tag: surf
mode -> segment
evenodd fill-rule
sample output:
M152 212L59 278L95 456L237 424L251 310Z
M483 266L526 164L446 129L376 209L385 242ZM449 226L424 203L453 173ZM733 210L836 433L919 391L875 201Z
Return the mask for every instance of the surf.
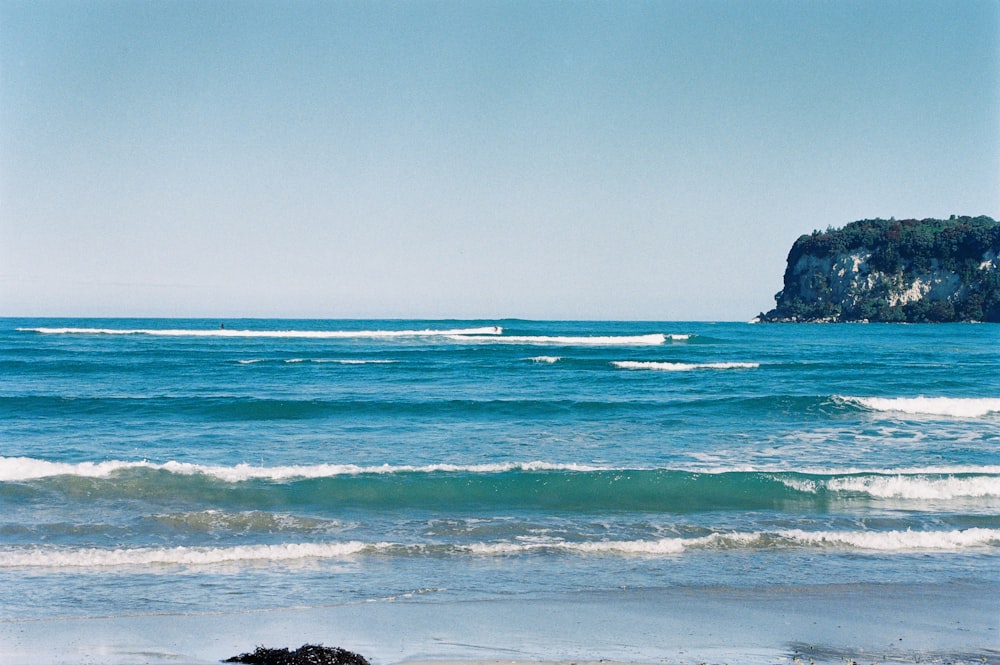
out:
M170 329L138 328L134 329L67 327L16 327L17 332L31 332L50 335L125 335L163 337L263 338L290 339L385 339L415 337L433 337L498 336L503 334L503 328L499 326L478 327L450 329L358 330L261 330L220 328L216 329Z
M677 371L712 370L755 369L759 368L761 364L754 362L719 362L695 363L645 361L612 361L612 365L621 369L638 370Z
M296 542L252 545L109 548L44 546L0 547L0 569L35 568L74 570L116 567L150 568L179 567L206 567L235 564L249 565L276 564L309 560L346 560L364 556L500 557L543 555L669 557L715 551L806 549L906 554L919 552L936 553L959 553L973 551L988 551L1000 546L1000 529L975 528L944 530L839 531L794 529L771 531L722 531L703 536L626 540L587 540L543 539L532 542L495 541L465 544L366 542L356 540L337 542Z
M959 418L979 418L989 415L1000 414L1000 398L992 398L912 397L868 397L833 395L834 401L863 408L868 411L920 415L945 416Z

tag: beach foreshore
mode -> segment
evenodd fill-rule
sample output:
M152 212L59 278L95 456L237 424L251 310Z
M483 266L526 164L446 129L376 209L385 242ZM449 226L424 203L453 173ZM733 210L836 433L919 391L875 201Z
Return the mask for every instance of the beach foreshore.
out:
M334 604L323 607L287 607L232 613L192 612L188 613L24 619L10 618L0 621L0 661L8 665L130 665L139 664L207 665L261 646L294 648L307 643L342 647L364 656L374 665L446 663L488 665L519 663L728 663L732 664L881 662L1000 663L1000 582L978 584L930 586L853 585L754 590L698 588L630 589L545 598L513 598L470 601L412 599Z

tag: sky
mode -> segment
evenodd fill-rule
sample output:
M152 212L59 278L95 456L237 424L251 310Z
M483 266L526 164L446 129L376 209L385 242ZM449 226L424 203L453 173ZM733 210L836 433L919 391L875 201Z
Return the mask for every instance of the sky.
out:
M994 0L661 0L442 0L304 2L300 0L0 0L0 316L113 316L339 318L432 318L740 321L773 307L791 245L799 235L867 218L917 218L1000 214L1000 4Z

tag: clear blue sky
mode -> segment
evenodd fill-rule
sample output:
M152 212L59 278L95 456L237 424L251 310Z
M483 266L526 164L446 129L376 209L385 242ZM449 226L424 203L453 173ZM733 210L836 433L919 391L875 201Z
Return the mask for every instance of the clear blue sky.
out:
M339 2L0 0L0 315L550 318L706 320L743 320L772 307L790 245L800 234L865 218L1000 214L1000 4L994 0L836 0L547 1Z

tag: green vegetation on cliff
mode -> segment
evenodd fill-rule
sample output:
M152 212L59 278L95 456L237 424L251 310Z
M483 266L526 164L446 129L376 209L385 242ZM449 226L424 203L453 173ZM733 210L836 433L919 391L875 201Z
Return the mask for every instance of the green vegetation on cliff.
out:
M897 322L1000 321L1000 223L989 217L953 217L949 220L864 220L851 223L844 227L800 236L789 252L782 291L775 295L777 308L760 316L760 321L874 321Z

